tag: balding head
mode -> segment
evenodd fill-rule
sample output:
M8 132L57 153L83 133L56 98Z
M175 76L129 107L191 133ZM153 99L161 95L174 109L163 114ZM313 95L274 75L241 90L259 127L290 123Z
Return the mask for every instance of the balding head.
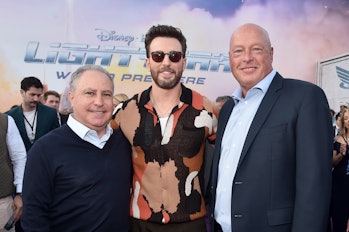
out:
M231 41L230 46L232 45L233 40L238 38L242 36L247 34L249 36L255 33L260 40L264 40L264 44L267 46L265 47L271 49L271 44L268 32L263 28L260 26L256 24L251 23L247 23L239 27L232 33L231 37Z

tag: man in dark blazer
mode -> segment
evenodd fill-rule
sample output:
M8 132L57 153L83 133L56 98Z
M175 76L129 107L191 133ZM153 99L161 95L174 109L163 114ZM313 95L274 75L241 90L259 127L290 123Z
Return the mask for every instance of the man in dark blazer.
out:
M332 123L328 104L324 92L316 85L300 80L285 79L272 68L273 53L268 34L263 28L254 24L245 24L237 29L232 35L229 54L232 73L240 85L221 110L218 122L218 129L213 161L210 185L211 231L257 232L321 232L327 229L331 190Z

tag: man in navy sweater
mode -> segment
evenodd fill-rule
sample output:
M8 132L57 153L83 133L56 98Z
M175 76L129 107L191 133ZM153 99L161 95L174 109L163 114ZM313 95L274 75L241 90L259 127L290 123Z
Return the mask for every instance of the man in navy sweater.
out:
M24 231L85 231L95 231L106 232L113 231L124 232L128 231L131 171L131 147L121 131L112 130L109 124L113 109L113 82L109 73L101 67L96 65L87 65L79 68L71 76L69 97L74 112L69 116L67 124L54 130L41 138L35 143L28 154L28 158L24 176L23 191L23 209L22 224Z

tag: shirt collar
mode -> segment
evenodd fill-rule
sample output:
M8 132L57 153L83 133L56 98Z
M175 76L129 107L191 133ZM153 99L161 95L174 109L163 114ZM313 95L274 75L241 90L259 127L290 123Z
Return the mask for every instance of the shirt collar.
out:
M70 114L67 121L67 125L82 139L84 139L87 134L91 131L96 131L89 128L75 119L73 116L73 112L72 114ZM113 133L113 129L111 128L109 124L107 124L106 129L106 134L112 135L111 134Z
M182 84L181 85L181 92L180 101L187 104L191 105L192 103L192 93L191 89L188 88ZM151 85L149 88L142 92L140 98L139 102L140 106L143 106L147 104L150 100L150 94L152 87Z
M273 70L264 78L248 91L248 92L252 90L257 89L261 90L264 95L267 91L273 79L276 74L276 72L277 71ZM239 87L234 91L233 96L233 98L235 102L240 100L241 98L242 100L242 91L241 86L237 86Z

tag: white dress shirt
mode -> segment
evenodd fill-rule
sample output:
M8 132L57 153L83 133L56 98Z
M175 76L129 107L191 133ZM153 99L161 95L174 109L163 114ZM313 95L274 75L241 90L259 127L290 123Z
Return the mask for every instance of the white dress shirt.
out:
M221 149L221 154L219 163L218 180L216 192L216 201L214 214L216 220L221 226L224 232L231 232L231 201L233 182L240 157L248 131L260 104L272 80L276 73L274 70L246 93L245 99L242 96L242 92L240 87L234 92L233 97L235 105L229 119L223 135Z
M14 184L16 188L16 193L20 193L22 192L23 180L24 171L27 157L26 149L19 131L16 124L14 120L11 116L8 115L8 127L6 137L6 141L9 154L13 167L14 177Z
M88 142L101 149L102 149L112 134L113 133L113 129L111 128L109 124L107 124L106 129L106 134L104 134L100 139L96 131L89 128L81 123L75 119L74 120L73 114L70 114L68 118L67 125L82 139Z

